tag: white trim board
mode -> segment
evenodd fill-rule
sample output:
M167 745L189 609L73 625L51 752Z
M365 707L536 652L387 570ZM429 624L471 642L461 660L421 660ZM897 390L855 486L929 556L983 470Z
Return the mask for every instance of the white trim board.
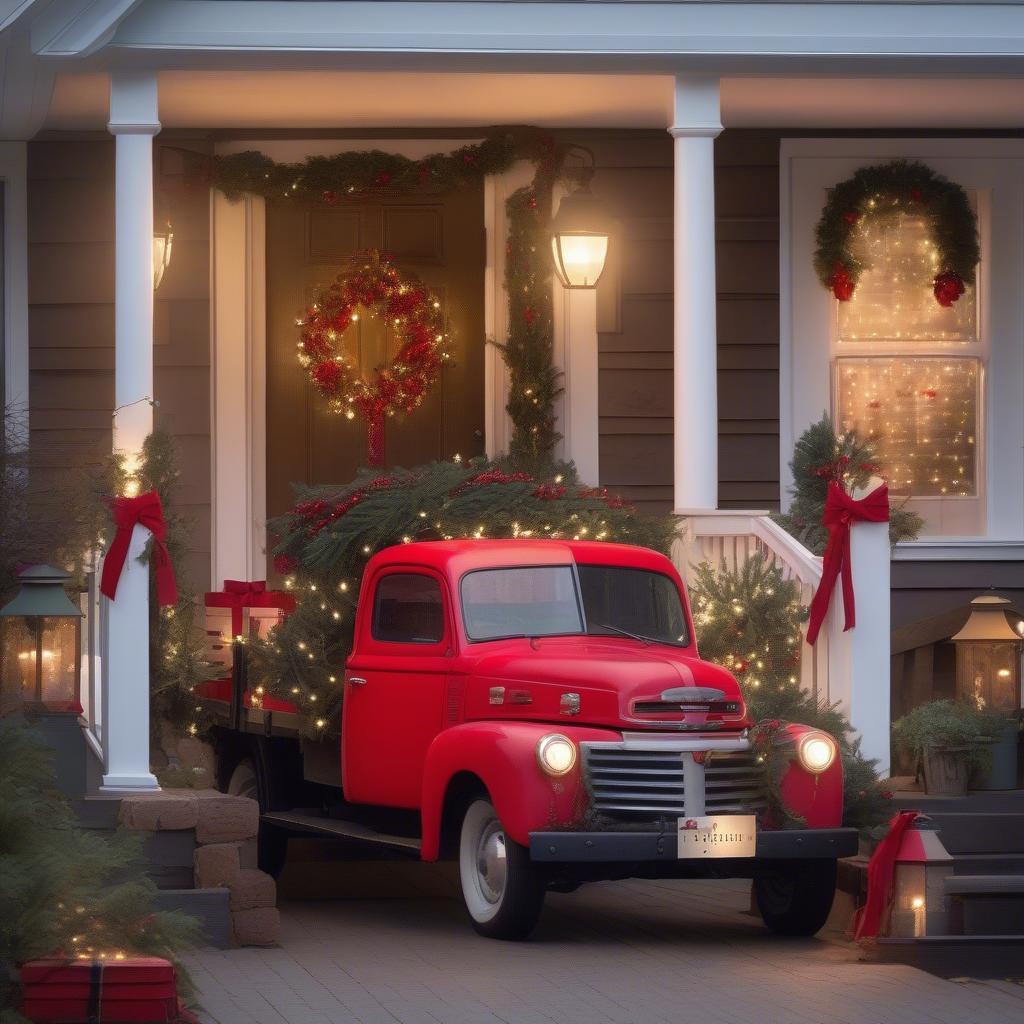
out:
M0 177L3 183L3 374L5 407L13 411L16 428L28 445L29 415L28 263L26 142L0 142Z
M1024 269L1024 140L946 139L795 139L782 141L780 157L780 480L785 508L792 482L788 464L796 437L830 405L830 365L831 298L813 271L814 231L827 188L867 163L900 157L921 160L969 188L975 189L992 212L979 278L980 320L989 339L986 394L982 402L986 443L981 457L987 488L985 536L1007 538L1024 538L1024 290L1019 286Z

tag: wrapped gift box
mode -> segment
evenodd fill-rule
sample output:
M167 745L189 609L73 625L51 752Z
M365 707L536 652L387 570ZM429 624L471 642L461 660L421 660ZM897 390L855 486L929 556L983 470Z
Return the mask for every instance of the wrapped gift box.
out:
M282 591L268 590L264 581L251 582L226 580L222 591L206 593L204 601L206 612L206 625L211 651L211 660L225 666L226 674L230 674L232 662L232 642L238 636L248 639L266 638L272 628L280 623L296 606L295 595Z
M37 1024L106 1024L116 1022L177 1022L188 1016L180 1008L177 996L175 971L171 963L159 958L128 958L121 960L39 960L24 964L20 970L23 992L22 1014Z

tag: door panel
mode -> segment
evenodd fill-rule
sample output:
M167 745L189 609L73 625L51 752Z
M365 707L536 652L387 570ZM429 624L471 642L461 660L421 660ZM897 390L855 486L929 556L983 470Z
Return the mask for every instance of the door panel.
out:
M325 401L314 391L296 357L297 322L318 290L326 287L363 252L376 248L384 252L405 275L414 275L439 294L450 326L452 358L439 381L412 415L386 419L385 464L411 466L460 453L467 456L483 453L484 271L483 184L447 196L386 197L327 208L308 208L270 203L267 208L267 480L269 517L293 506L292 483L346 483L366 461L366 428L361 418L350 421L328 411ZM365 375L394 356L399 340L378 321L364 316L347 331L341 343L358 361Z

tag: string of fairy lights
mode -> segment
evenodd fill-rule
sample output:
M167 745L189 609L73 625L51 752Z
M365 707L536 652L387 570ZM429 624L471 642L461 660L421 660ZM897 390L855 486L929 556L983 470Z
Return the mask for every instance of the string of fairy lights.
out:
M922 497L971 497L978 492L977 468L980 359L962 354L913 354L914 347L977 342L977 305L974 285L968 285L962 299L946 307L934 300L933 283L940 260L925 217L901 211L883 217L866 218L857 224L852 245L867 266L850 300L837 303L840 352L844 343L874 343L893 346L893 355L839 356L836 361L838 418L843 429L857 429L863 436L880 439L884 458L883 469L892 490Z

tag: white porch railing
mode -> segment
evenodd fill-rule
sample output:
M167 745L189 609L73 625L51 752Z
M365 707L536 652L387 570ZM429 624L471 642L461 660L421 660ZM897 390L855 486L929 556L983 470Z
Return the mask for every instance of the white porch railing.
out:
M100 763L105 767L104 724L104 698L102 684L102 659L104 617L101 611L101 597L99 591L99 574L102 557L99 551L88 552L85 558L85 576L83 589L80 595L79 606L83 614L81 629L82 640L80 669L81 691L85 739Z
M889 546L887 524L857 523L851 532L851 557L856 597L857 624L852 631L843 632L843 609L839 583L815 647L801 645L800 684L819 699L840 704L862 738L864 755L878 760L881 774L888 774L890 762L890 699L889 695L890 639ZM781 570L785 579L798 581L801 601L808 606L822 576L822 561L772 520L768 512L719 510L683 513L672 554L673 561L685 581L700 562L734 571L757 553Z

